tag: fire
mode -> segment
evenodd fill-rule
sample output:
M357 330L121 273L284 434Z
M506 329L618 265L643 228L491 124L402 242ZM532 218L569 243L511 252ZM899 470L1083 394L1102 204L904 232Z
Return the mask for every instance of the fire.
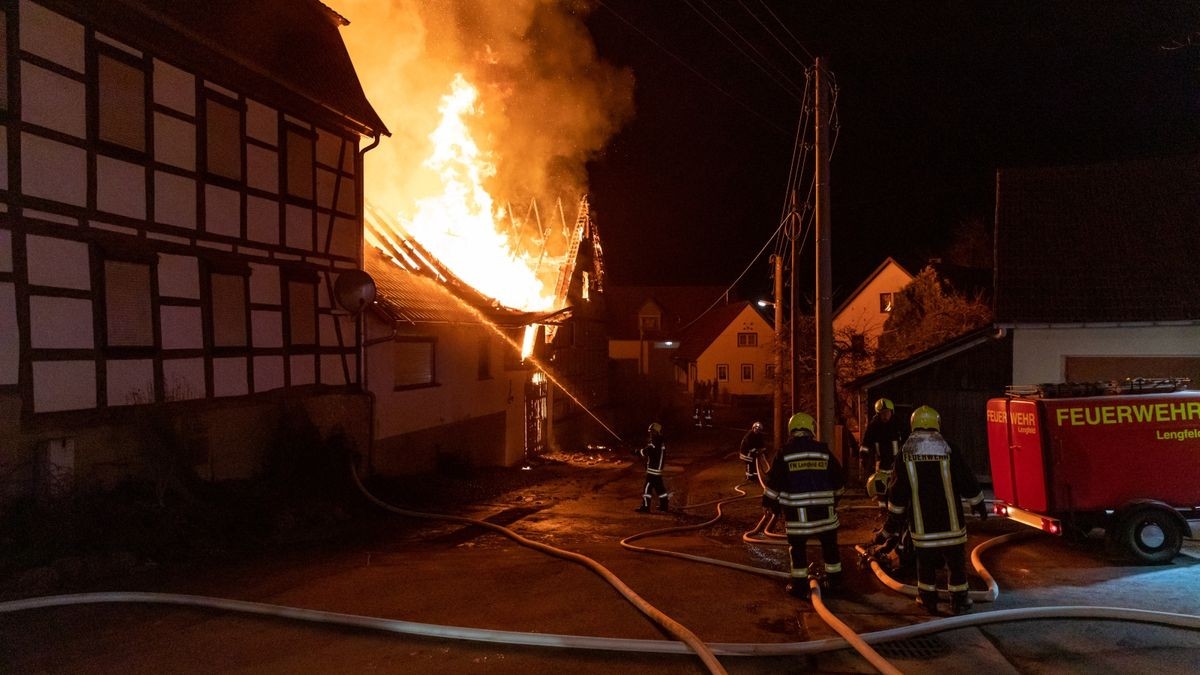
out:
M414 215L399 214L400 220L409 233L463 281L508 307L530 311L551 309L554 301L552 295L535 273L537 262L514 251L507 237L497 225L501 214L482 183L496 173L492 153L479 149L467 121L484 113L477 104L479 91L459 72L454 76L450 92L443 97L439 106L440 121L429 137L434 149L422 165L435 174L440 185L433 195L417 200Z

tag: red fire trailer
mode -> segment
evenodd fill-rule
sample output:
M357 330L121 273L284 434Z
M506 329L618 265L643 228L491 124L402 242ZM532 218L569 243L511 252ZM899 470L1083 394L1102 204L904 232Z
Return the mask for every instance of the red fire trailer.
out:
M1006 397L989 399L986 413L996 514L1060 536L1067 529L1082 534L1103 526L1109 537L1143 563L1169 562L1180 550L1183 538L1190 535L1188 517L1196 517L1200 499L1200 391L1186 390L1188 379L1135 380L1122 383L1062 384L1009 387Z

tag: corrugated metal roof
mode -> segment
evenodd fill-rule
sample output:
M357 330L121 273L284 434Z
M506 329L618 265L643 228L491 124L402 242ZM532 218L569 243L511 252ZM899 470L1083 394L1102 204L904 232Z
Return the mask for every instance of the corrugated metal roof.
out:
M1082 166L1003 170L997 176L996 271L995 305L997 321L1004 323L1062 323L1200 320L1200 295L1195 290L1196 259L1200 252L1200 155L1137 160Z

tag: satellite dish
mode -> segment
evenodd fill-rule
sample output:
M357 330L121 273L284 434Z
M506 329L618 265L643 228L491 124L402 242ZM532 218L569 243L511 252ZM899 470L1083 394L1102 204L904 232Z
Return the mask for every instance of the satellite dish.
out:
M337 304L354 316L359 314L365 307L373 302L376 296L376 284L369 274L361 270L345 270L340 273L334 285L334 294Z

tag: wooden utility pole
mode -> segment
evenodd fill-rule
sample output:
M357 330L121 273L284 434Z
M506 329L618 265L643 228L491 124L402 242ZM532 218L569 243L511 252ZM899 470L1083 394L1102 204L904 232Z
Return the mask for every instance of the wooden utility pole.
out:
M783 429L785 422L783 406L783 317L783 261L781 255L773 255L772 260L774 276L774 305L775 349L774 357L775 367L773 425L772 429L773 447L778 448L782 446L784 436Z
M825 59L819 57L815 59L814 97L816 110L815 121L815 179L816 185L815 208L816 230L816 286L818 301L816 309L817 365L817 423L819 439L834 447L835 407L835 376L832 317L831 233L829 171L829 134L830 110Z
M798 313L797 309L798 302L797 243L801 230L801 218L797 209L797 196L794 188L790 197L790 208L788 216L787 234L790 241L789 290L788 312L789 316L789 344L788 355L789 379L788 416L798 411L799 375L799 364L797 346L798 323L797 319Z

